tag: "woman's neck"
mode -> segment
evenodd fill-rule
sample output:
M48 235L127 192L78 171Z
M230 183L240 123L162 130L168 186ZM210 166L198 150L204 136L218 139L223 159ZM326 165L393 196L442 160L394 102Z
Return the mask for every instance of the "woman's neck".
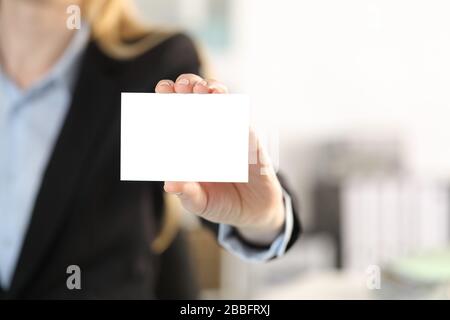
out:
M71 39L74 32L66 27L66 8L64 1L42 0L0 0L0 64L4 72L21 88L27 88L44 76L61 56Z

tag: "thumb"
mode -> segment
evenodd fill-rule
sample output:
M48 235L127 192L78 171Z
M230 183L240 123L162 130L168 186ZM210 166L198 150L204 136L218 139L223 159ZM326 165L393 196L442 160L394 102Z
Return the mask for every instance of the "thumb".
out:
M197 182L165 182L164 186L165 192L177 195L181 202L184 208L188 211L195 214L201 214L205 211L207 204L207 194L203 187Z

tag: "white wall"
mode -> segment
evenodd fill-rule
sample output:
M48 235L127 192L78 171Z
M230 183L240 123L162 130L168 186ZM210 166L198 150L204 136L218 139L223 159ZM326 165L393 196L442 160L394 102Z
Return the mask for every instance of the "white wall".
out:
M361 0L347 1L319 0L314 1L266 0L251 0L248 9L248 40L250 44L247 59L248 90L254 94L257 105L277 111L282 128L282 137L293 139L313 135L333 134L355 128L390 126L407 133L420 145L420 150L409 150L418 159L411 159L411 165L418 169L438 170L435 165L445 166L444 171L450 168L450 153L442 151L449 136L447 121L449 117L450 59L450 20L448 16L450 1L365 1ZM424 152L437 152L428 158Z

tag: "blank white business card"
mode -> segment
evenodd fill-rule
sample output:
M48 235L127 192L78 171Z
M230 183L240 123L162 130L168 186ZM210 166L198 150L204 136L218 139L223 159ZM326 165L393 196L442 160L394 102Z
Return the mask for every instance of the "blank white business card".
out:
M248 96L237 94L164 94L142 93L122 93L121 108L121 180L134 181L186 181L209 182L248 182L248 159L250 108Z

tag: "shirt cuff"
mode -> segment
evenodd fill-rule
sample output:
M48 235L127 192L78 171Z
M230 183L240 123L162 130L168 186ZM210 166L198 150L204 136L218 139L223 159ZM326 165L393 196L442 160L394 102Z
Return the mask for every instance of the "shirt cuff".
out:
M286 251L287 246L291 238L293 229L294 215L291 198L287 192L283 189L283 195L285 211L285 222L283 231L270 245L265 248L260 248L247 244L238 237L236 228L232 226L224 224L219 224L218 239L219 244L233 254L244 260L255 262L264 262L283 255Z

